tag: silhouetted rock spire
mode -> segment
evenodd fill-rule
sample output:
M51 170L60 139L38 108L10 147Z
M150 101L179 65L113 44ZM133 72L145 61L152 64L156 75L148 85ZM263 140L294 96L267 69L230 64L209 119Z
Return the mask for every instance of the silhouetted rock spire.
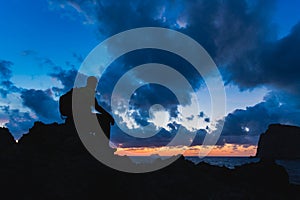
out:
M270 159L293 159L300 158L300 127L292 126L288 125L274 124L270 124L266 132L261 134L258 144L257 152L256 156L265 159L269 158Z

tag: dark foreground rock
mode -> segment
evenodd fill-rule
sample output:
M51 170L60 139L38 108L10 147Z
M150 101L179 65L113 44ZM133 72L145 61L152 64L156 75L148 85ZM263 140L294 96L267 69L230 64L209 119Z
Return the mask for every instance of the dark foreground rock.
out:
M239 167L234 170L202 163L195 165L182 157L170 165L160 170L148 173L138 174L133 174L116 171L102 164L91 156L83 146L74 129L71 125L61 124L53 124L47 125L37 122L27 135L20 140L17 146L7 144L6 149L11 149L5 155L0 157L0 199L7 199L31 200L40 199L131 199L170 199L174 200L179 199L294 199L300 199L300 190L299 186L289 184L287 174L283 167L277 165L273 162L268 160Z
M12 147L15 143L15 141L13 137L10 133L8 129L6 128L0 128L0 150L4 150Z
M300 127L286 125L276 124L271 124L268 128L266 132L260 135L257 152L256 156L261 158L284 159L300 159Z

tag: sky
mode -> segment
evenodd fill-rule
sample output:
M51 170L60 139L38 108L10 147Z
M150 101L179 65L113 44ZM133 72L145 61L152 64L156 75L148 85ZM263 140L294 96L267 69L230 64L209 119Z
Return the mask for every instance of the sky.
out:
M129 130L140 128L148 124L154 125L159 131L155 136L148 138L135 138L125 133L116 125L112 127L112 141L120 154L132 153L155 154L160 150L161 154L172 154L188 147L165 147L175 136L180 125L189 134L196 134L186 154L193 155L200 149L205 135L212 133L224 125L216 147L212 150L211 155L253 155L260 135L272 123L280 123L300 126L300 61L300 0L292 0L287 3L283 0L271 1L251 1L247 0L233 1L212 0L214 1L137 0L111 1L107 0L13 0L0 2L0 127L7 127L16 139L27 133L35 121L63 123L58 110L58 97L73 87L76 75L83 61L96 46L105 39L113 35L129 29L141 27L160 27L172 29L188 35L204 47L216 64L223 78L226 95L226 113L218 119L211 120L211 111L210 96L201 76L197 75L190 64L181 58L168 52L150 49L134 51L120 57L109 66L99 81L97 98L101 105L112 113L110 102L114 86L123 75L136 66L151 62L161 63L172 67L186 77L200 100L201 113L195 113L192 101L180 106L171 90L165 87L153 84L147 84L137 89L130 99L130 108L113 114L122 120L118 123ZM149 109L156 103L164 106L163 110L159 109L149 113ZM133 77L129 84L133 84L138 77ZM180 113L180 109L185 109L186 113ZM122 102L123 98L116 101Z

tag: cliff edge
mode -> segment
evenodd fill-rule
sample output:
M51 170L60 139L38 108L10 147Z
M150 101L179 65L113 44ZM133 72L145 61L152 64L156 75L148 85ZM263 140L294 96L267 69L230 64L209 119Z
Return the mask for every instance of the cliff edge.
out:
M266 132L261 134L258 144L257 152L255 156L261 158L280 159L300 159L300 127L292 126L288 125L274 124L270 124Z

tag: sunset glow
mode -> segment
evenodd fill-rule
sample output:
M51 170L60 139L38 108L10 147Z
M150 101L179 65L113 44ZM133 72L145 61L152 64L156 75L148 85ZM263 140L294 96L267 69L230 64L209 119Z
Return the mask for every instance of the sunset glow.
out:
M204 147L200 145L196 146L193 146L189 147L185 146L161 147L143 147L121 148L117 148L116 154L118 155L137 156L149 156L154 155L167 156L171 156L175 155L182 154L185 156L198 156L201 151ZM250 156L254 156L256 152L257 146L255 145L246 145L230 144L226 144L222 146L220 146L216 145L208 155L209 156L246 156L244 157Z

